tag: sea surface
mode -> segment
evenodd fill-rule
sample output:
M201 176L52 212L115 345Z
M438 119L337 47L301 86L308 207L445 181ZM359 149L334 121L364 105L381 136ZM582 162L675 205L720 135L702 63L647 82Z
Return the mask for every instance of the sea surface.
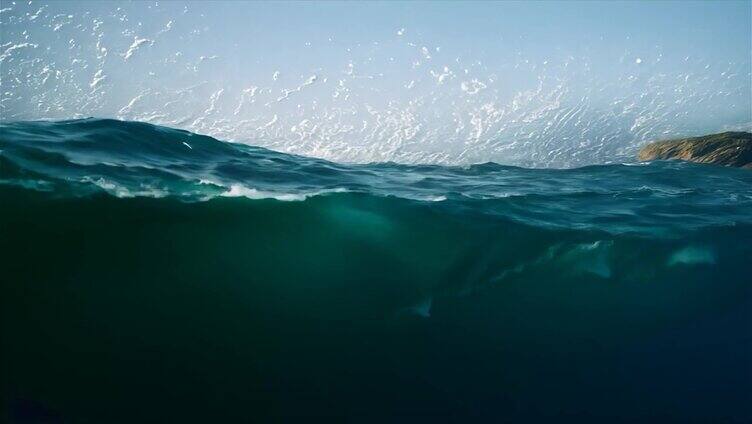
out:
M116 423L151 422L406 422L749 423L752 415L752 171L678 162L609 164L570 169L527 169L488 163L466 166L404 165L394 163L342 164L277 152L144 123L100 119L0 123L0 385L6 422Z

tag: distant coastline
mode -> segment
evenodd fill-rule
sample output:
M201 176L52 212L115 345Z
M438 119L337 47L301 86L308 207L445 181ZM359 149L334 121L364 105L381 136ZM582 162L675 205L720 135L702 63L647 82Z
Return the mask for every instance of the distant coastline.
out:
M653 142L643 147L638 154L638 159L642 161L669 159L676 159L694 162L752 169L752 132L724 132L721 133L689 138L666 140Z

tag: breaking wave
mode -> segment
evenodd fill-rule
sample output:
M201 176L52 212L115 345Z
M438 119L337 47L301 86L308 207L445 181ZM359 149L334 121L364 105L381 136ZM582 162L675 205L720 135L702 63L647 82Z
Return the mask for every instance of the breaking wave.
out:
M376 422L404 416L423 421L437 415L475 417L483 421L713 421L721 410L731 421L749 421L751 284L748 276L752 242L752 173L743 170L676 162L654 162L643 166L605 165L563 170L527 169L488 163L466 166L408 165L389 163L346 165L277 152L144 123L89 119L59 122L19 122L0 125L0 310L2 314L4 409L21 417L39 416L77 422L146 422L168 413L161 421L276 420L301 416L326 418L357 417Z

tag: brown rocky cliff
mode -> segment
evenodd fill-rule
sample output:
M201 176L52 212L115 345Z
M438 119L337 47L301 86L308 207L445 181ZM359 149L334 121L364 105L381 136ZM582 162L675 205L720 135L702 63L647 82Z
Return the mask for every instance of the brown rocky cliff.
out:
M746 132L725 132L722 133L690 138L660 141L651 143L643 147L638 154L638 159L642 161L664 159L676 159L702 163L707 163L752 169L752 133Z

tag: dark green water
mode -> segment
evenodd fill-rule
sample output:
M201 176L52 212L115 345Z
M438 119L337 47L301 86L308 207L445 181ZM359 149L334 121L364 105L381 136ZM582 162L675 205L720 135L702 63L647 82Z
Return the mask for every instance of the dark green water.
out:
M0 126L0 297L2 348L0 363L3 417L9 422L269 422L309 420L335 422L752 422L752 172L680 163L654 163L643 166L609 165L568 170L533 170L486 164L467 167L409 166L392 164L342 165L281 154L146 124L99 120L10 124Z

